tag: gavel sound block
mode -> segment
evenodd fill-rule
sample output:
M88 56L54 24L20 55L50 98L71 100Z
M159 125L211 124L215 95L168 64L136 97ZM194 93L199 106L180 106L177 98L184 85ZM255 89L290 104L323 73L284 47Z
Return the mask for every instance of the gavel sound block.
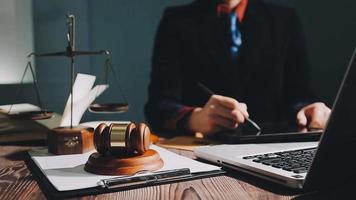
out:
M143 170L154 171L163 167L163 162L159 155L155 150L149 149L150 141L150 130L144 123L136 124L132 123L128 124L113 124L107 125L102 123L94 130L94 145L97 151L96 153L91 154L84 168L87 172L103 175L131 175Z
M47 135L48 145L48 149L51 153L59 155L74 154L78 154L87 152L93 150L94 147L93 142L93 136L94 128L78 126L76 127L58 127L53 129L49 131Z

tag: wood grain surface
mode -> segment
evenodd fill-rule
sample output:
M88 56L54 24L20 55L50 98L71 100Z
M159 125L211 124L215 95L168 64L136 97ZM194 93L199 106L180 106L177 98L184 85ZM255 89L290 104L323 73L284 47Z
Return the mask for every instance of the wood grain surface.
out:
M282 186L237 172L229 171L227 175L170 184L142 188L138 189L92 196L79 197L74 199L133 199L137 200L144 199L185 199L189 200L200 199L228 199L243 200L247 199L270 200L284 200L293 199L297 200L312 199L353 199L352 188L341 188L321 193L302 194L298 191L291 190ZM27 167L24 161L27 150L39 147L33 146L0 145L0 199L46 199L46 197L42 192L37 183L35 178ZM170 150L184 156L194 157L192 152L174 149Z

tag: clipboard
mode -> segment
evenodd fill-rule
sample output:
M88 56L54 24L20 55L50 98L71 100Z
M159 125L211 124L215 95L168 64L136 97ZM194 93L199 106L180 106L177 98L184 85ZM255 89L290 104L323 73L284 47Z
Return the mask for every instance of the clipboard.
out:
M34 176L39 186L45 195L49 199L57 199L70 198L89 195L94 195L106 193L116 192L146 187L159 185L179 182L192 180L211 177L222 175L224 175L226 172L220 169L211 171L190 173L190 176L173 176L169 178L163 178L158 180L152 181L145 181L134 184L123 185L119 187L104 187L100 185L93 187L89 187L84 189L80 189L65 191L60 191L56 189L41 169L32 158L28 152L26 162L28 167L35 176ZM132 176L127 176L127 178L132 178ZM148 174L151 176L153 174Z

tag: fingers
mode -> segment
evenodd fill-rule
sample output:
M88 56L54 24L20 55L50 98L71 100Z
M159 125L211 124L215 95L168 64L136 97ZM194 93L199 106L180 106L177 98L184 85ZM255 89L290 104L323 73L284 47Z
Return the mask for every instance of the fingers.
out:
M249 118L249 114L247 110L247 105L245 103L241 103L236 101L238 104L237 103L238 110L242 113L245 118Z
M309 127L312 128L317 129L321 129L325 128L327 121L330 115L331 111L324 103L315 103L314 105L313 103L310 109L310 113L308 113L310 116L310 122Z
M213 117L222 117L227 119L235 123L244 123L245 121L245 117L243 113L238 109L231 110L218 104L211 104L209 108L210 110L209 115Z
M209 135L225 129L233 129L238 127L238 123L237 123L233 120L217 115L212 115L212 113L207 112L207 109L196 107L192 112L188 119L187 126L188 129L194 132L200 132L204 134L202 135Z
M305 109L301 109L297 114L297 125L303 127L307 126L307 122L308 122L307 118L305 114Z
M324 122L324 118L323 115L322 110L314 108L312 109L310 109L310 119L309 128L314 129L320 129L324 127L326 122Z
M233 129L238 128L239 124L244 123L246 118L249 116L247 110L247 104L237 102L236 100L231 98L218 95L212 95L212 96L203 108L197 108L193 111L188 120L188 128L193 131L197 131L201 132L205 135L208 135L224 129Z
M249 117L249 115L247 111L247 105L243 103L240 103L236 100L232 98L218 95L214 95L209 99L208 103L210 103L210 105L215 105L219 110L224 111L228 113L238 122L243 123L244 119ZM241 122L241 113L242 115L243 121Z
M223 117L215 116L213 117L212 118L212 123L214 123L213 127L214 126L216 126L221 127L225 129L234 129L238 127L238 123L235 122L225 118Z
M307 133L309 131L308 128L304 127L298 127L298 132L305 133Z
M232 98L218 95L213 95L211 98L212 100L216 102L222 106L226 107L228 109L233 110L238 109L244 116L244 117L248 118L248 115L247 108L246 104L242 103L240 103L236 100Z
M324 103L315 103L307 106L302 109L298 112L297 117L297 121L298 125L307 127L310 129L324 129L326 125L328 119L330 115L331 111Z
M236 110L231 111L232 117L233 115L233 120L238 123L245 123L245 121L247 117L246 118L244 113L239 110L235 109Z
M231 98L219 95L212 95L209 100L210 102L210 100L218 103L227 108L234 109L235 107L235 103L234 101L238 102L236 100Z

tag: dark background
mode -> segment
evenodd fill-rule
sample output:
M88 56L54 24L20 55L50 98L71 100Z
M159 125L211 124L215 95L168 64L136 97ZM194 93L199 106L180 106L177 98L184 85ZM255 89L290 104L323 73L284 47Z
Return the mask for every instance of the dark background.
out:
M118 84L112 83L111 90L107 90L106 99L122 101L121 95L116 87L120 85L130 104L130 111L124 114L109 115L86 113L82 121L111 119L119 120L144 121L143 107L147 97L147 88L149 80L150 62L154 37L156 29L165 7L188 3L192 0L152 0L148 1L136 0L107 0L103 1L87 0L53 0L49 1L33 0L35 52L51 52L64 50L66 45L66 25L65 14L72 13L77 17L77 42L76 49L81 50L95 50L108 49L112 54L112 60L119 79ZM288 0L283 1L269 0L275 2L294 6L300 15L306 36L309 57L312 68L312 85L318 96L324 100L331 107L339 84L356 42L356 0ZM41 94L46 105L50 109L62 114L69 93L69 61L63 58L38 58L36 62L36 71L39 79ZM93 74L99 78L102 70L104 59L99 57L84 57L76 59L77 72L81 72ZM1 97L0 104L5 104L13 102L13 93L15 86L11 85L0 85ZM16 99L17 102L24 101L34 102L33 98L28 97L32 93L31 86L27 85L20 99Z

